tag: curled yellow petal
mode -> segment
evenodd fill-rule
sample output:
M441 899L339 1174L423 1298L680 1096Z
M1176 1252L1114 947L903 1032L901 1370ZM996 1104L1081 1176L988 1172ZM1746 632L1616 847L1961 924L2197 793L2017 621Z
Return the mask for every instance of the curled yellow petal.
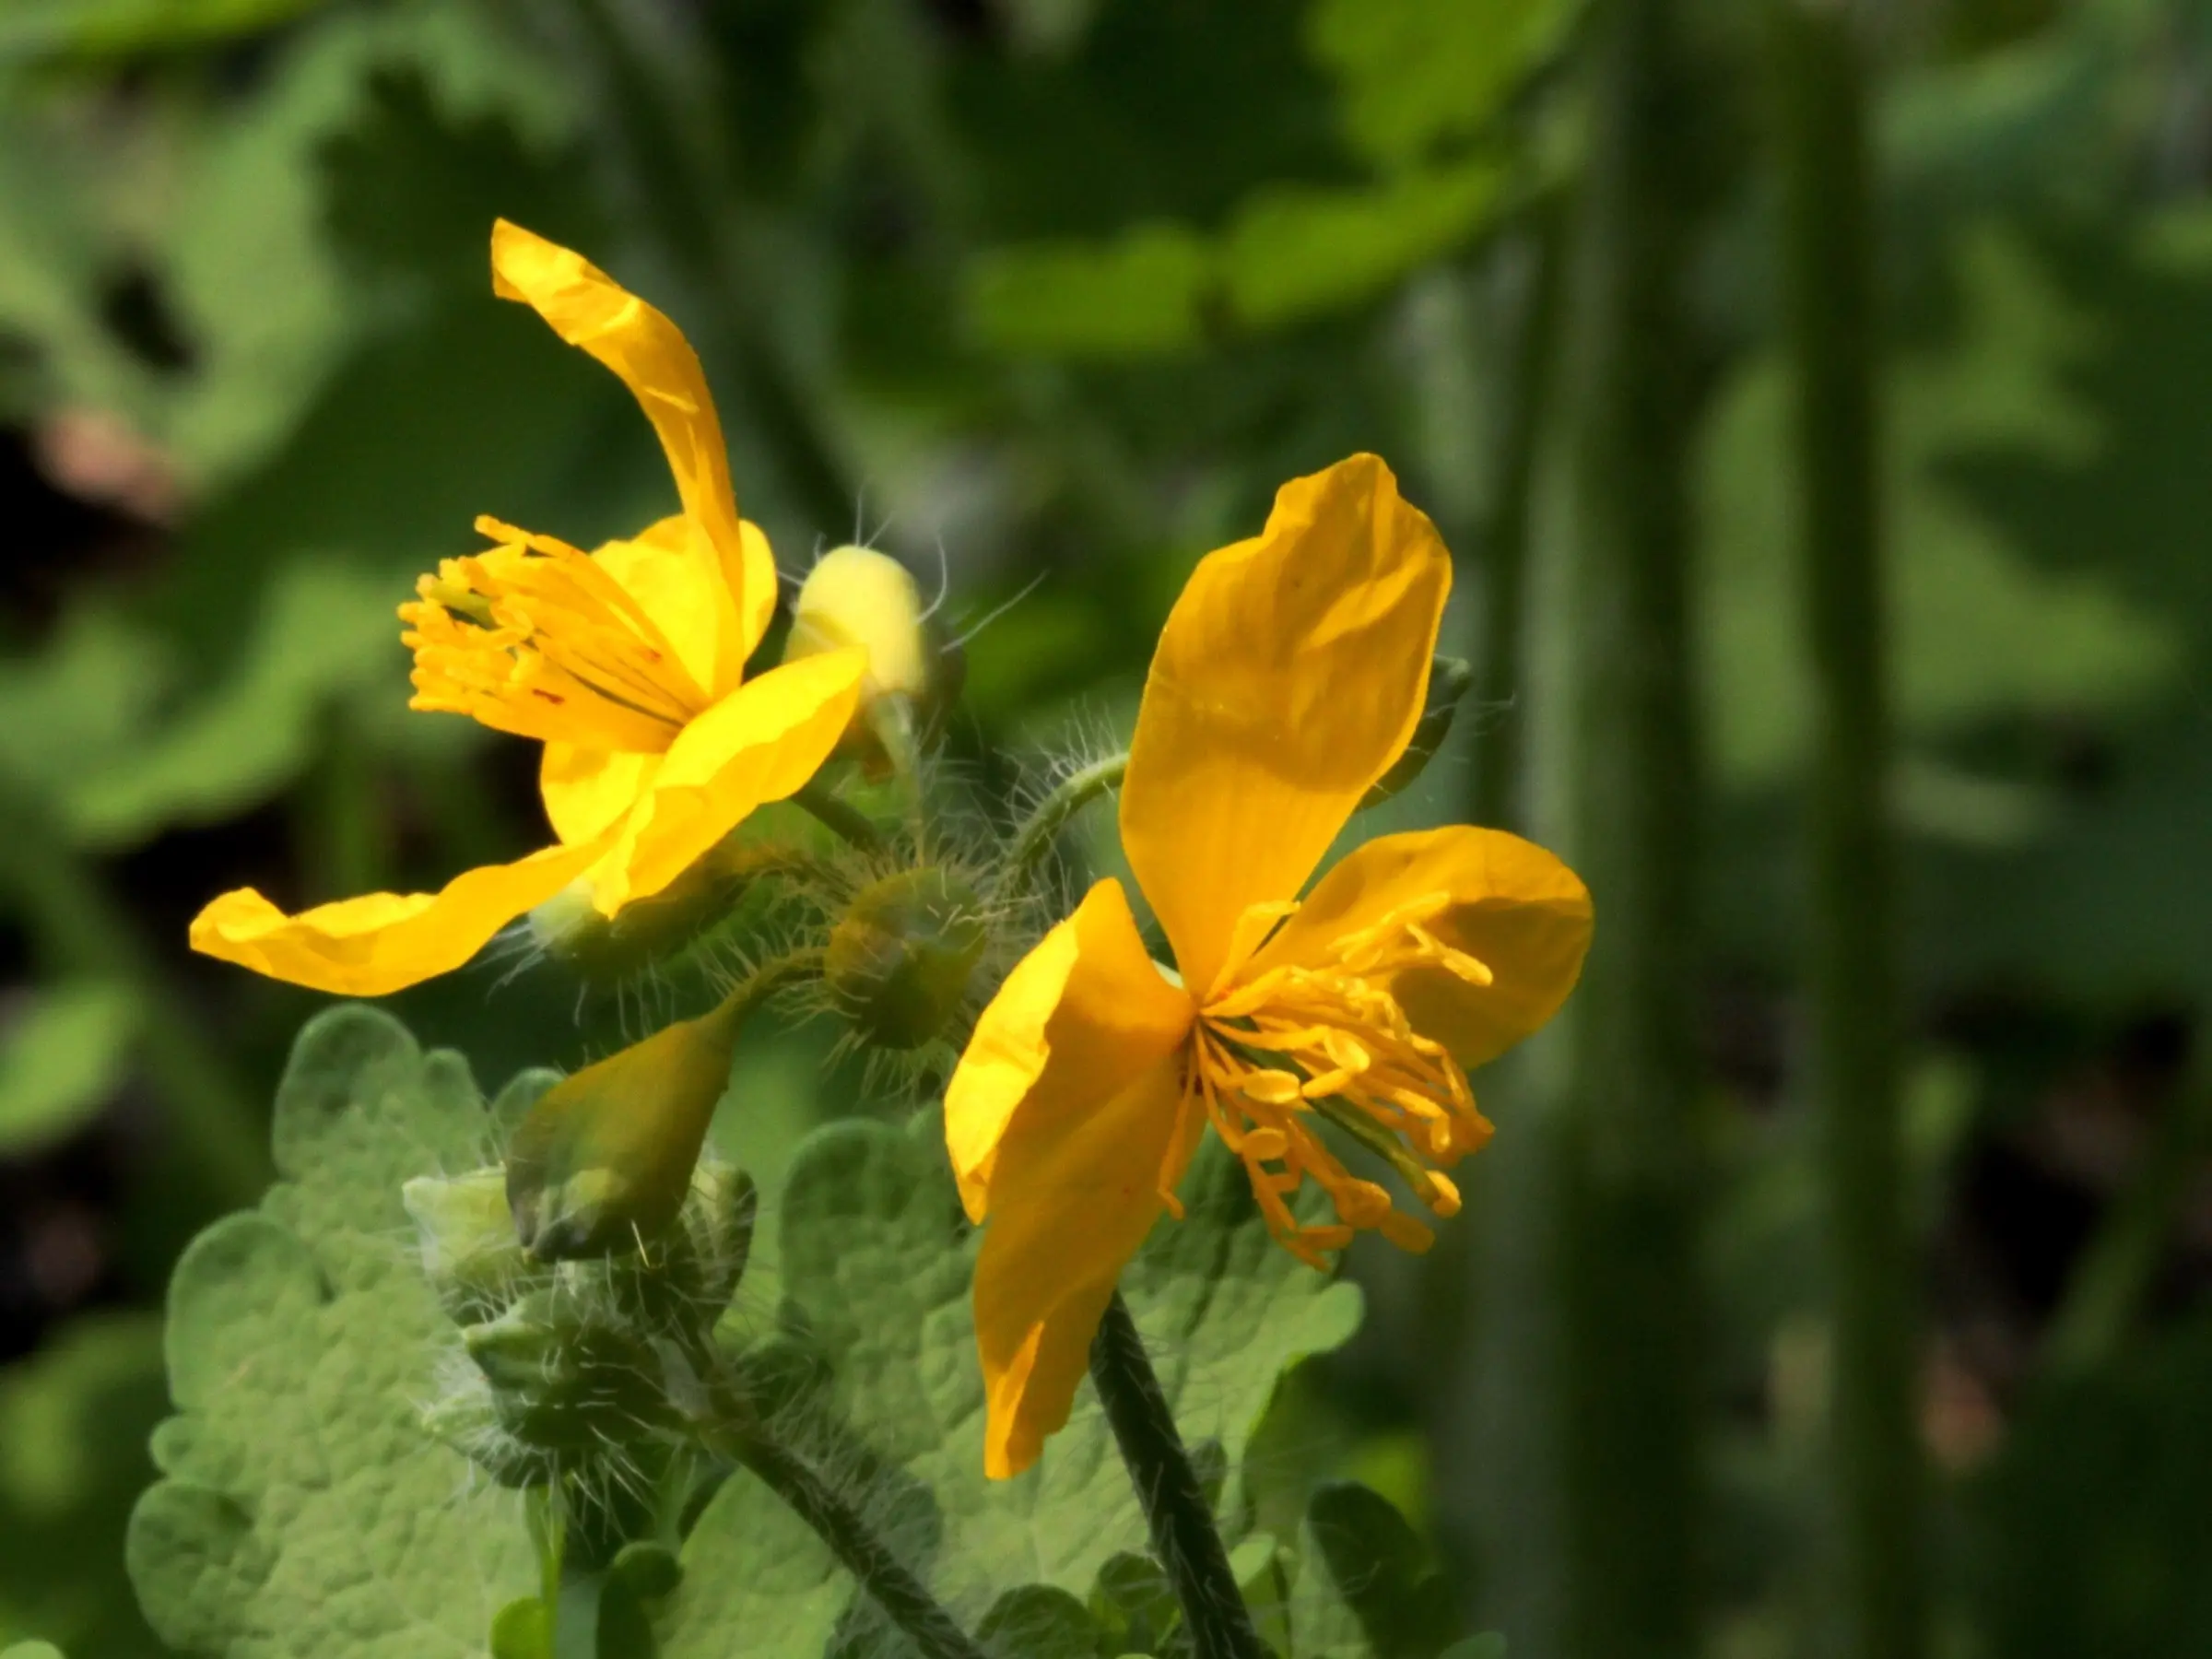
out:
M1241 972L1240 981L1257 982L1278 966L1324 963L1368 933L1409 960L1390 969L1390 988L1416 1029L1449 1047L1462 1066L1481 1065L1542 1026L1559 1010L1578 980L1594 926L1591 898L1583 882L1557 856L1518 837L1495 830L1454 826L1379 838L1351 852L1323 877L1298 912ZM1411 935L1413 947L1381 935Z
M605 843L588 842L545 849L512 864L478 867L459 875L436 894L370 894L287 915L253 888L233 890L212 900L194 920L190 934L193 948L280 980L335 994L365 996L384 994L461 967L508 922L556 894L604 853Z
M1044 1440L1065 1424L1098 1324L1121 1274L1163 1208L1160 1176L1163 1167L1180 1171L1204 1123L1202 1112L1181 1112L1184 1071L1171 1053L1073 1112L1019 1114L997 1147L993 1214L974 1273L974 1312L986 1395L985 1474L995 1480L1018 1474L1036 1460Z
M1253 905L1294 897L1367 790L1406 747L1422 711L1432 650L1450 583L1450 560L1430 520L1402 500L1391 470L1374 455L1359 455L1282 488L1263 534L1209 555L1192 575L1162 633L1143 696L1120 808L1123 841L1139 884L1168 933L1185 982L1202 996L1232 962L1237 922Z
M1018 1120L1042 1126L1074 1124L1183 1042L1194 1018L1192 1000L1160 974L1146 952L1120 882L1110 879L1096 883L1074 913L1053 929L1010 973L982 1015L947 1088L945 1104L948 1152L969 1216L979 1222L990 1212L999 1147Z
M722 429L698 358L673 322L574 253L501 219L491 236L495 293L531 304L563 340L586 351L621 378L655 427L677 482L685 517L700 542L699 552L720 574L727 600L718 606L716 667L709 688L718 694L735 687L774 608L777 583L764 537L745 535L737 516Z
M609 917L632 899L653 895L665 888L759 806L791 795L809 780L831 752L850 720L866 663L862 653L849 650L780 667L746 683L687 725L647 779L606 854L590 872L594 903Z

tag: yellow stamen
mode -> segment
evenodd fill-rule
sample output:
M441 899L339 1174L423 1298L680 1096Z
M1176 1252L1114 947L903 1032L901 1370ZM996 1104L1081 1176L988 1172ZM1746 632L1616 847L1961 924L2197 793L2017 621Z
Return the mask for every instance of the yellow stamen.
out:
M494 728L535 738L632 752L661 753L709 700L664 633L637 598L591 556L556 538L530 533L487 517L477 520L477 530L498 545L483 555L446 560L418 582L418 599L400 607L405 641L415 653L413 708L466 714Z
M1225 1144L1243 1161L1265 1217L1279 1241L1301 1259L1315 1262L1361 1230L1375 1230L1402 1248L1425 1251L1434 1239L1429 1229L1394 1207L1387 1189L1352 1174L1322 1141L1312 1119L1325 1117L1389 1165L1423 1206L1439 1217L1457 1213L1461 1201L1457 1187L1438 1171L1485 1145L1492 1128L1477 1110L1465 1075L1445 1047L1415 1030L1393 987L1395 974L1414 967L1437 967L1474 985L1491 982L1488 965L1439 940L1427 925L1452 902L1441 891L1401 905L1380 921L1338 938L1321 963L1285 963L1218 987L1203 1010L1190 1062L1196 1093ZM1286 1200L1309 1180L1327 1195L1337 1218L1334 1225L1302 1225ZM1287 906L1253 906L1238 923L1237 940L1256 945L1287 912Z

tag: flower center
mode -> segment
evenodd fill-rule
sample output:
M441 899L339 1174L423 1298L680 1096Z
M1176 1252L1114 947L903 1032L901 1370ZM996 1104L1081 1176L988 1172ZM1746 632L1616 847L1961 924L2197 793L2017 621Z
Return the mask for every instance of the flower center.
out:
M658 625L632 594L594 558L563 542L480 517L477 529L499 545L483 555L446 560L418 582L418 598L398 609L414 658L414 709L463 713L500 730L546 741L567 741L593 748L660 753L709 701Z
M1389 1164L1430 1213L1448 1218L1461 1206L1457 1187L1441 1172L1488 1142L1493 1127L1477 1108L1464 1072L1444 1045L1415 1030L1393 988L1400 971L1439 968L1473 985L1489 984L1488 967L1438 939L1425 925L1452 902L1441 891L1401 905L1378 922L1334 940L1321 963L1284 963L1219 991L1202 1010L1186 1077L1184 1109L1198 1100L1226 1144L1244 1163L1270 1230L1290 1252L1318 1267L1324 1252L1343 1248L1359 1229L1374 1229L1403 1249L1424 1251L1434 1238L1426 1225L1395 1208L1385 1187L1352 1174L1316 1132L1315 1118L1325 1119ZM1332 1224L1301 1224L1288 1199L1310 1178L1328 1194L1336 1218Z

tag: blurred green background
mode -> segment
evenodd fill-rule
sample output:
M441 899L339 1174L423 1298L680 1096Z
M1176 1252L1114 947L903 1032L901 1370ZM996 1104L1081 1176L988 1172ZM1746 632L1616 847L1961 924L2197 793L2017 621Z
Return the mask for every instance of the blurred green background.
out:
M1818 721L1806 636L1777 140L1794 96L1759 6L1547 0L7 0L0 27L0 1636L52 1638L77 1659L157 1653L130 1604L120 1538L162 1400L158 1312L170 1263L194 1229L258 1191L267 1099L292 1032L322 999L189 956L185 924L213 893L251 882L289 907L382 887L422 888L540 834L528 747L457 720L410 715L394 607L483 511L588 545L666 510L664 465L618 384L488 289L485 242L497 214L577 246L676 316L709 360L743 501L791 569L856 533L900 555L969 621L1042 581L975 635L954 750L986 797L1012 785L1006 761L1127 729L1152 637L1197 557L1255 528L1277 483L1362 448L1385 454L1458 556L1448 648L1477 659L1480 700L1384 828L1477 818L1545 833L1547 640L1577 625L1551 574L1590 477L1557 462L1584 384L1547 366L1582 345L1559 226L1577 222L1624 13L1672 13L1667 200L1681 280L1658 298L1677 326L1695 732L1693 918L1667 958L1697 1060L1687 1135L1692 1483L1682 1595L1715 1659L1841 1651L1821 1147L1806 1096L1806 782ZM1898 860L1903 1208L1930 1653L2013 1658L2212 1653L2212 1099L2199 1061L2212 947L2212 8L2199 0L1924 0L1866 9L1862 23L1880 500L1894 746L1882 759ZM1264 1441L1285 1482L1357 1474L1418 1517L1457 1593L1525 1659L1568 1651L1577 1583L1558 1516L1576 1501L1550 1409L1607 1350L1550 1351L1544 1254L1561 1224L1528 1171L1546 1092L1542 1057L1477 1078L1500 1134L1435 1257L1356 1256L1372 1312L1355 1348L1293 1377ZM601 1051L636 1012L492 966L393 999L423 1039L465 1050L485 1080ZM718 1135L765 1176L809 1123L879 1106L806 1030L749 1041ZM1676 1529L1625 1488L1623 1525Z

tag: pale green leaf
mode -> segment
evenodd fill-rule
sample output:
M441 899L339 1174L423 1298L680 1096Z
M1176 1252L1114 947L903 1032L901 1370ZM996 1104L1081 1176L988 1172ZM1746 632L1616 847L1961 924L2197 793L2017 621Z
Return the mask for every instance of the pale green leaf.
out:
M243 1656L481 1654L498 1609L535 1588L535 1568L519 1500L476 1477L463 1459L425 1436L418 1414L434 1392L451 1331L411 1252L399 1188L411 1174L479 1165L488 1156L491 1119L464 1065L453 1054L424 1054L389 1017L356 1006L321 1015L301 1034L279 1092L273 1136L281 1180L257 1209L218 1223L187 1250L171 1286L167 1341L171 1389L178 1412L154 1441L164 1478L142 1498L129 1530L127 1563L147 1615L166 1641L186 1651Z
M972 325L982 343L1001 352L1093 358L1135 357L1184 351L1201 341L1201 306L1217 276L1213 250L1199 235L1180 225L1135 227L1105 244L1053 244L1001 249L981 255L971 272L969 304Z
M125 988L99 982L74 982L46 987L0 1034L0 1156L26 1151L65 1135L92 1116L112 1098L127 1069L137 1015L131 995Z
M1342 124L1352 144L1380 164L1399 165L1418 161L1441 143L1479 134L1495 120L1502 104L1529 71L1558 48L1579 8L1578 0L1318 0L1307 17L1308 50L1338 79Z

